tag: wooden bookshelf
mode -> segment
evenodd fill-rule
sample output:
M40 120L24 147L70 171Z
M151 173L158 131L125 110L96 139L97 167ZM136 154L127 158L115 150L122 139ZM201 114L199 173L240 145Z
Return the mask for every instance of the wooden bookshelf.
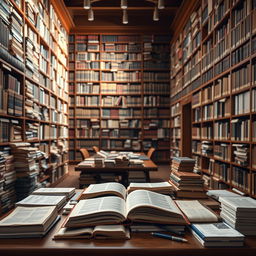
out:
M0 150L8 154L9 150L9 144L13 142L30 142L32 147L36 147L45 153L45 158L38 161L39 170L37 182L45 186L49 186L57 182L68 172L68 86L67 82L68 70L68 33L66 24L64 28L62 21L57 14L56 5L55 1L45 0L3 0L0 7L4 11L0 14L1 29L3 36L0 42L0 96L1 100L0 109ZM15 179L11 179L10 184L3 186L3 200L10 200L9 205L2 211L8 210L12 205L15 200L13 193ZM5 35L10 35L9 39Z
M211 188L235 188L245 193L255 197L255 139L255 67L256 57L255 53L256 33L256 10L255 1L245 0L231 1L219 1L203 0L193 2L194 7L184 20L181 29L175 33L171 43L171 157L184 154L180 141L179 131L187 132L189 128L182 125L182 107L185 98L190 98L191 103L192 129L191 141L192 145L192 157L197 160L196 170L202 174L206 184Z
M169 156L169 117L169 59L165 52L169 50L169 37L164 35L126 34L82 34L76 33L70 35L69 46L69 75L70 111L69 129L70 147L69 156L71 161L81 161L79 149L85 147L91 151L94 145L104 150L131 151L146 151L151 147L156 147L155 160L159 162L168 160Z

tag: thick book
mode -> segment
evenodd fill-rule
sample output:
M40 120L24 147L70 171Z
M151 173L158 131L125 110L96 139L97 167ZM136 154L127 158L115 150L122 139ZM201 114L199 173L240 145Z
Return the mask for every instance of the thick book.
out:
M241 196L233 192L226 190L208 190L206 194L211 197L217 200L219 200L220 197L237 197Z
M55 206L33 207L26 207L18 206L7 216L0 221L0 238L13 238L36 237L40 237L46 234L53 225L54 225L58 218L57 208Z
M160 193L165 194L170 194L171 192L171 186L168 182L148 183L130 183L129 187L126 189L122 184L115 182L109 182L105 183L97 184L92 184L87 188L84 190L80 198L80 200L82 199L86 199L98 197L103 196L117 196L122 198L125 199L127 195L127 193L129 193L136 190L141 190L141 189Z
M191 223L205 223L209 222L214 223L212 222L217 222L221 219L220 218L216 213L202 205L198 200L175 200L176 203L180 209L186 216Z
M130 239L130 233L128 228L122 225L98 225L100 226L91 227L73 228L69 228L61 227L59 231L54 235L53 239L57 240L66 239L91 239L89 238L100 239Z
M76 227L91 226L107 224L119 224L127 221L138 222L143 222L169 224L185 224L189 223L185 220L184 216L172 199L168 196L153 192L144 190L137 190L130 193L125 200L116 196L109 196L90 199L80 200L74 208L68 218L65 224L65 227Z

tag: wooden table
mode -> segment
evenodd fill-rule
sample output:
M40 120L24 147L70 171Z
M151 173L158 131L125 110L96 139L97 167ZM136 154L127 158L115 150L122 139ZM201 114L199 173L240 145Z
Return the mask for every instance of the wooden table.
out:
M75 171L79 171L83 172L87 174L92 174L97 176L95 177L98 177L97 181L99 184L100 180L100 174L109 173L113 174L114 175L119 175L123 178L122 179L121 183L125 185L126 187L128 184L128 180L129 172L135 171L139 171L144 173L145 175L146 182L150 182L150 171L158 171L158 167L157 166L153 161L149 159L150 160L143 160L144 164L144 166L136 167L137 166L113 167L85 167L77 165L75 168ZM96 175L99 174L99 176Z
M61 221L50 231L46 237L42 238L20 239L0 239L0 256L15 256L19 255L26 256L95 256L99 255L108 256L135 256L139 255L154 256L227 256L256 256L256 237L246 238L245 246L240 248L203 248L198 241L187 231L185 236L188 240L188 243L184 243L176 242L159 238L153 237L148 233L131 233L131 240L95 240L91 239L59 240L52 240L53 235L57 232L64 219L62 216Z

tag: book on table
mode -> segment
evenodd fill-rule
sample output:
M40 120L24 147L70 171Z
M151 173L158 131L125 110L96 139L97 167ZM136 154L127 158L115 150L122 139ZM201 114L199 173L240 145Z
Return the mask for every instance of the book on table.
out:
M91 238L100 239L130 239L130 233L128 228L122 225L101 225L93 227L69 228L61 227L59 231L54 235L53 239L57 240L60 239L87 239Z
M222 247L220 246L228 247L232 247L243 246L244 242L244 235L239 232L231 227L227 224L222 222L218 223L200 224L193 224L191 225L191 229L192 233L195 237L203 246L208 247Z
M171 192L171 186L168 182L150 183L131 183L129 187L126 189L122 184L115 182L108 182L106 183L96 184L92 184L87 188L84 190L80 198L80 200L82 199L86 199L93 198L101 196L108 196L112 195L114 196L118 196L124 199L126 198L127 194L128 193L132 192L132 191L141 189L166 194L170 194Z
M186 216L191 223L197 223L216 222L220 221L220 217L214 212L205 206L201 204L198 200L175 200L176 203L180 209Z
M36 190L31 194L38 195L46 195L61 196L65 196L67 199L72 197L75 193L75 188L40 188Z
M31 207L18 206L8 215L0 221L0 238L16 238L35 237L39 237L44 236L57 221L59 219L56 206Z
M125 200L123 198L116 196L108 196L83 200L81 199L71 212L65 224L65 227L75 227L90 226L106 224L115 224L124 223L125 221L170 224L188 224L182 213L171 198L169 196L145 190L137 190L130 193Z
M16 206L29 206L33 207L38 206L57 206L57 208L58 210L62 208L65 205L66 201L66 197L64 196L56 196L38 195L29 195L29 196L22 200L16 203Z
M211 197L217 200L219 200L220 197L237 197L241 196L239 195L238 194L231 191L225 190L219 189L221 190L208 190L206 194Z

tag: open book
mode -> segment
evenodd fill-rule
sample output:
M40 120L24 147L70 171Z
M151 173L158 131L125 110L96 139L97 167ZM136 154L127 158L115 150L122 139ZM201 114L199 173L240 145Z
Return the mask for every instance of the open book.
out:
M13 238L36 237L40 237L46 234L50 228L54 225L58 218L57 209L55 206L33 207L25 207L19 206L14 209L11 213L0 221L0 238Z
M117 196L122 198L125 199L127 195L127 191L129 193L135 190L147 190L164 194L170 194L171 192L171 186L168 182L146 183L131 183L127 190L126 189L122 184L115 182L109 182L107 183L95 184L91 184L82 194L80 198L80 200L82 199L86 199L93 198L101 196Z
M67 228L63 227L54 235L54 239L77 239L81 238L82 239L86 238L105 239L130 239L130 234L129 230L122 225L103 225L94 227L74 228Z
M80 200L79 202L72 211L67 220L64 227L75 227L92 226L104 224L118 224L128 220L136 222L144 222L170 224L187 224L181 212L172 199L168 196L153 192L144 190L137 190L132 192L127 196L126 201L120 197L114 196L103 197L84 200Z
M199 201L195 200L175 200L176 203L183 213L187 216L188 220L192 223L207 223L212 222L210 223L217 222L220 220L220 217L211 210L202 205Z

